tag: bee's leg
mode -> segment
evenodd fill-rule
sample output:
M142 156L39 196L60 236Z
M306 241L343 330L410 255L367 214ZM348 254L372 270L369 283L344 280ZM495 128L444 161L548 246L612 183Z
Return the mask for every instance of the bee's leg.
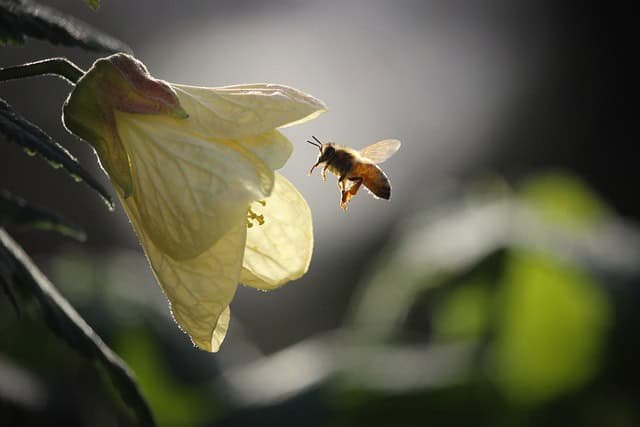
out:
M347 208L345 201L344 203L345 195L347 193L346 182L346 174L340 176L337 182L338 187L341 192L340 203L340 205L346 212Z
M345 200L345 194L347 194L347 193L343 191L341 194L340 203L340 207L342 207L344 211L347 211L348 208L346 203Z
M341 204L342 205L346 206L346 203L349 202L352 197L356 195L363 182L363 177L351 177L348 179L354 183L347 189L343 189L342 193Z
M327 177L327 169L329 165L327 164L326 163L322 170L321 174L323 181L326 181Z
M346 175L341 175L338 180L337 183L338 187L341 191L345 191L346 187Z

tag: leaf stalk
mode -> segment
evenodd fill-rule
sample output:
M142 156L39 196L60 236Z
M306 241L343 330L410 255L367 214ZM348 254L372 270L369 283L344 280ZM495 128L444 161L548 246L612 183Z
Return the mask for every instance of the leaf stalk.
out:
M59 57L57 58L51 58L15 66L0 68L0 81L5 81L30 77L52 75L62 78L73 86L86 72L72 62L65 58Z

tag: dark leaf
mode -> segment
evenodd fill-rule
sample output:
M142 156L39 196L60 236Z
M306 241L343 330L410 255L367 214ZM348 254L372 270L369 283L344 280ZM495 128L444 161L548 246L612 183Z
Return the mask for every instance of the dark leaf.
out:
M113 209L113 201L108 193L97 180L90 175L77 161L69 152L40 129L13 110L10 105L0 98L0 136L4 136L8 140L12 141L23 147L27 153L33 155L37 154L43 157L55 168L62 167L71 174L75 180L82 180L90 187L99 193L107 203L110 209Z
M147 426L155 425L151 412L132 374L126 365L101 339L58 291L10 236L0 227L0 282L5 288L8 283L22 297L36 301L49 328L82 356L98 363L104 368L113 384L123 400L135 414L140 425Z
M25 227L30 227L43 230L50 230L83 242L86 238L85 232L58 215L45 209L35 206L30 205L24 200L11 194L7 190L0 189L0 227L10 224Z
M91 9L96 10L100 7L100 0L85 0L85 2Z
M7 297L14 309L17 315L20 316L21 312L20 307L17 301L17 297L8 279L10 276L10 272L5 264L0 259L0 287L4 293Z
M130 48L124 43L93 28L87 24L50 7L38 4L28 0L0 0L0 45L12 45L24 43L27 37L42 39L54 44L60 44L70 46L77 46L85 49L108 53L115 52L131 52ZM99 0L86 0L90 6L99 5Z

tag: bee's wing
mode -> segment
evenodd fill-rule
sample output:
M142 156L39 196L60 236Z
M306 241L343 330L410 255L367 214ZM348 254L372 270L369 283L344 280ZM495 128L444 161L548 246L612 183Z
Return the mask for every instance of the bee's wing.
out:
M401 144L399 140L393 139L387 139L375 143L364 148L359 151L359 154L372 162L377 164L381 163L385 161L393 155L399 149Z

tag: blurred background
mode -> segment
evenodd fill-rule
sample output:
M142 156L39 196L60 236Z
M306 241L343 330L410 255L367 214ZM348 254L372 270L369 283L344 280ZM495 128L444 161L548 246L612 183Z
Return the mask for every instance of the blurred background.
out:
M94 193L11 144L0 143L0 180L11 192L61 213L87 231L88 240L81 244L51 233L8 229L107 344L130 365L160 425L276 425L337 426L375 425L640 426L640 350L636 329L640 316L640 203L630 137L630 81L625 74L629 53L624 10L589 9L581 3L419 0L281 1L105 1L96 13L77 0L59 0L53 5L128 43L154 76L176 83L207 86L260 82L283 83L325 100L331 111L308 123L283 130L296 147L282 173L297 186L313 209L316 251L308 275L270 294L240 287L232 304L232 321L225 343L217 355L197 351L176 326L121 207L110 213ZM0 297L0 425L130 425L133 419L96 366L79 357L33 317L17 315L7 300ZM306 174L318 152L303 141L312 136L359 148L384 138L400 138L403 148L383 166L393 185L392 202L375 200L364 193L354 199L347 214L339 208L336 184ZM58 79L43 78L1 83L0 95L59 141L107 185L90 147L64 131L59 114L70 87ZM30 40L24 49L1 49L0 67L53 56L65 56L87 69L98 55Z

